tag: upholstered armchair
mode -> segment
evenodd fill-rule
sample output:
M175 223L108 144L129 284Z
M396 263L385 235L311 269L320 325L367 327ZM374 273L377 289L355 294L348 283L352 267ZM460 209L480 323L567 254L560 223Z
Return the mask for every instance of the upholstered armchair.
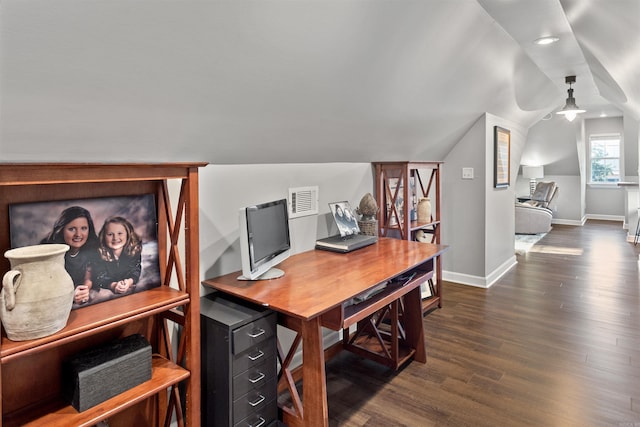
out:
M556 208L556 201L559 190L555 182L539 182L536 187L531 199L516 203L515 210L515 234L536 234L549 232L551 228L551 221Z

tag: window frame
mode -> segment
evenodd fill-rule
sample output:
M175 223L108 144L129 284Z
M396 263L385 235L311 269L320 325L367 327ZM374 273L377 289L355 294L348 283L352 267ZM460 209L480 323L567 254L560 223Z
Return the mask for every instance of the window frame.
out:
M610 132L604 133L590 134L588 138L587 159L587 183L589 186L600 187L617 187L618 182L623 182L625 174L624 171L624 146L622 134L618 132ZM592 144L594 140L603 140L605 139L617 139L619 147L619 157L602 157L605 159L618 159L619 167L619 180L615 182L604 182L592 181L592 163L593 159L592 154Z

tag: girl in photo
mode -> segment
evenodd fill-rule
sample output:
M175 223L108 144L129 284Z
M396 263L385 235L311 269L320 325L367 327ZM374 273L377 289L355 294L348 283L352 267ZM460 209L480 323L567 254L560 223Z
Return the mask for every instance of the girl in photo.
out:
M99 250L100 260L95 277L95 284L101 288L110 290L115 294L124 294L134 292L135 286L138 282L141 274L141 263L142 241L129 221L119 215L106 219L99 234L100 245Z

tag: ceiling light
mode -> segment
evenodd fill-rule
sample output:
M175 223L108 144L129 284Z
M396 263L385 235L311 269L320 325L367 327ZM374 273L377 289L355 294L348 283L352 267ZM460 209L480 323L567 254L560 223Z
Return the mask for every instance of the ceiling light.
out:
M565 76L565 83L569 84L568 95L565 106L559 111L556 113L564 115L567 120L571 122L575 119L577 114L585 112L587 110L583 110L578 107L573 96L573 90L570 85L576 81L576 76Z
M534 40L534 43L540 45L546 45L554 43L560 40L558 39L560 38L553 36L545 36Z

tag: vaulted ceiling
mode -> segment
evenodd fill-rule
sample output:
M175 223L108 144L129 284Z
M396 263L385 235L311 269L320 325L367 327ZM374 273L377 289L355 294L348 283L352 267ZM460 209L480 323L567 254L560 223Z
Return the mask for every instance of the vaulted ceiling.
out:
M544 74L556 84L559 90L566 92L565 76L577 75L577 82L573 86L579 106L588 112L583 116L588 118L599 117L604 113L608 116L620 116L623 112L636 120L640 119L640 76L638 72L640 59L640 1L634 0L537 0L477 0L522 48ZM542 36L558 36L559 42L546 46L536 45L533 41Z
M634 0L190 0L3 0L0 7L0 155L4 161L144 161L199 160L215 163L361 162L409 158L435 160L443 158L481 115L488 112L528 127L562 107L567 94L563 76L576 74L575 98L589 115L616 114L640 120L640 1ZM531 43L537 37L552 34L561 38L557 44L543 47Z

